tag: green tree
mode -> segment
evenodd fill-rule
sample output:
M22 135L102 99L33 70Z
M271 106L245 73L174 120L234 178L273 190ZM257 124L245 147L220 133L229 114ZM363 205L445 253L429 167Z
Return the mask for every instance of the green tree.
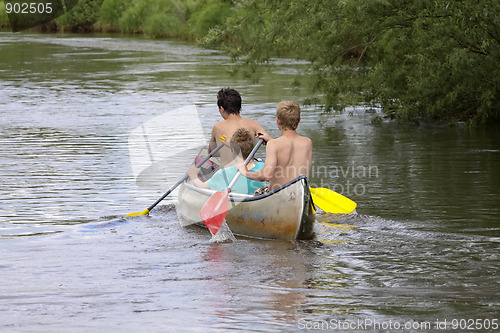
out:
M118 22L123 13L128 9L132 1L130 0L104 0L101 6L99 13L99 17L102 25L105 30L118 30Z
M180 36L183 32L184 26L187 19L186 14L186 6L181 0L139 0L131 3L122 14L118 20L117 24L121 31L128 33L145 33L153 37L175 37Z
M310 60L312 81L307 83L320 95L324 96L325 108L340 110L349 105L369 104L382 106L384 111L392 117L409 121L428 119L466 121L482 123L500 120L499 68L500 2L493 0L461 0L455 1L421 0L376 0L366 1L344 0L264 0L248 0L239 2L239 10L227 20L225 25L212 29L205 39L205 45L220 46L234 58L242 60L251 68L267 62L278 55Z
M92 30L92 26L98 21L100 8L103 0L80 0L77 5L65 14L55 20L57 25L60 30L77 32L88 31Z
M5 27L9 26L9 21L7 13L4 6L0 5L0 27Z
M194 36L201 37L205 35L209 30L223 24L228 17L232 15L232 9L233 7L230 1L218 0L206 0L202 1L198 1L194 7L193 12L188 22L188 24L190 31Z

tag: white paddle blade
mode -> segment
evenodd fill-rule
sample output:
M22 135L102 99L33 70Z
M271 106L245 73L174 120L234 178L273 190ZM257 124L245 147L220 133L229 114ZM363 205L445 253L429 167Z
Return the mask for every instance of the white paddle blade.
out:
M163 189L172 185L177 179L181 178L192 163L196 155L206 144L206 139L196 106L192 105L164 113L149 120L134 129L129 136L128 145L132 170L137 185L143 188L154 189Z

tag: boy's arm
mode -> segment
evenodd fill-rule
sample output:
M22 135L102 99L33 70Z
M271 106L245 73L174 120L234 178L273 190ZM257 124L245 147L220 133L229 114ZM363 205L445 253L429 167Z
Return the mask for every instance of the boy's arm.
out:
M258 139L262 139L264 140L264 144L268 144L266 143L273 139L268 133L264 131L265 132L259 132L257 136Z
M208 153L211 153L212 150L216 148L216 141L215 130L216 132L215 125L212 130L212 132L210 140L208 146Z
M263 143L266 143L273 138L268 134L260 123L256 121L256 129L255 133L257 133L257 137L260 139L261 138L263 138L265 142Z
M191 165L187 172L190 178L195 186L201 188L209 188L208 184L206 182L202 182L198 177L198 175L199 169L197 168L193 165Z
M258 181L268 181L272 179L274 175L276 169L277 161L277 152L275 144L272 139L266 146L266 158L264 166L261 170L253 172L249 172L246 167L242 164L238 166L238 170L240 171L242 175L250 179Z

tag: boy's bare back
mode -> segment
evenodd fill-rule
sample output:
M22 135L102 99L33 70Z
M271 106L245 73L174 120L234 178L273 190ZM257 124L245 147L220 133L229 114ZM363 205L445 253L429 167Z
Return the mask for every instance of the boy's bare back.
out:
M264 133L263 127L256 121L238 116L239 117L231 117L227 119L217 122L213 127L212 132L211 142L216 142L217 146L223 142L220 138L222 135L226 138L231 138L236 130L240 128L244 128L248 130L251 134L255 136L259 133ZM225 147L220 150L221 165L226 166L230 165L234 163L234 157L229 147Z
M220 137L226 137L226 144L236 131L238 128L246 128L251 134L256 136L259 133L265 133L263 127L256 121L244 118L240 116L241 104L241 96L237 90L230 88L222 88L217 95L217 104L220 114L224 120L217 122L212 129L212 135L210 139L209 152L224 141ZM220 167L226 167L235 163L234 157L229 147L225 146L219 151L217 156L220 156Z
M220 121L215 124L212 131L212 138L217 140L220 136L224 136L227 138L231 138L234 133L237 129L242 128L249 130L252 134L256 136L259 132L263 132L264 130L258 122L251 119L239 117L237 119L236 117Z
M272 176L269 180L269 190L273 190L281 186L303 174L308 176L312 166L312 142L309 138L298 135L294 130L286 133L282 136L276 139L269 141L266 151L266 163L270 166L274 166L274 172Z
M266 158L263 170L248 173L246 169L242 164L238 168L243 176L255 180L269 182L269 190L274 190L302 175L308 176L312 167L312 142L309 138L301 136L295 131L300 121L300 108L298 104L292 101L281 101L276 108L276 120L282 136L273 140L270 136L265 133L260 137L268 141L266 151Z

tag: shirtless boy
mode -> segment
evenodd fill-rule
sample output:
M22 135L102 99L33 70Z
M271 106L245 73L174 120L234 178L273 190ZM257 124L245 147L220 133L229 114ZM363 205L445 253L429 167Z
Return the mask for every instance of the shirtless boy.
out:
M269 140L267 144L265 164L262 170L254 172L249 172L243 165L239 165L238 168L243 176L258 181L269 181L269 192L278 188L302 174L308 176L312 166L312 142L309 138L298 135L296 129L300 120L300 106L294 102L289 101L285 101L278 104L276 110L277 124L282 136L273 140L267 133L261 136L265 140Z
M252 135L257 136L258 133L266 133L261 125L256 121L241 117L240 113L241 107L241 96L235 89L227 88L222 88L217 95L217 103L220 113L224 120L217 122L213 127L209 147L209 152L222 142L220 138L222 136L228 139L230 139L238 128L246 128ZM235 164L234 160L234 156L228 147L224 147L218 152L221 159L220 166L222 168Z
M194 185L201 188L209 188L216 191L222 191L226 190L230 183L237 173L237 165L235 165L218 170L208 181L204 182L198 178L198 169L193 165L188 169L188 173ZM231 138L230 145L234 159L239 162L244 163L244 162L254 148L254 135L244 128L238 128ZM264 182L260 182L243 177L238 178L233 187L232 192L247 194L253 194L258 189L266 185ZM245 166L245 170L256 171L260 170L264 167L264 163L251 161Z

